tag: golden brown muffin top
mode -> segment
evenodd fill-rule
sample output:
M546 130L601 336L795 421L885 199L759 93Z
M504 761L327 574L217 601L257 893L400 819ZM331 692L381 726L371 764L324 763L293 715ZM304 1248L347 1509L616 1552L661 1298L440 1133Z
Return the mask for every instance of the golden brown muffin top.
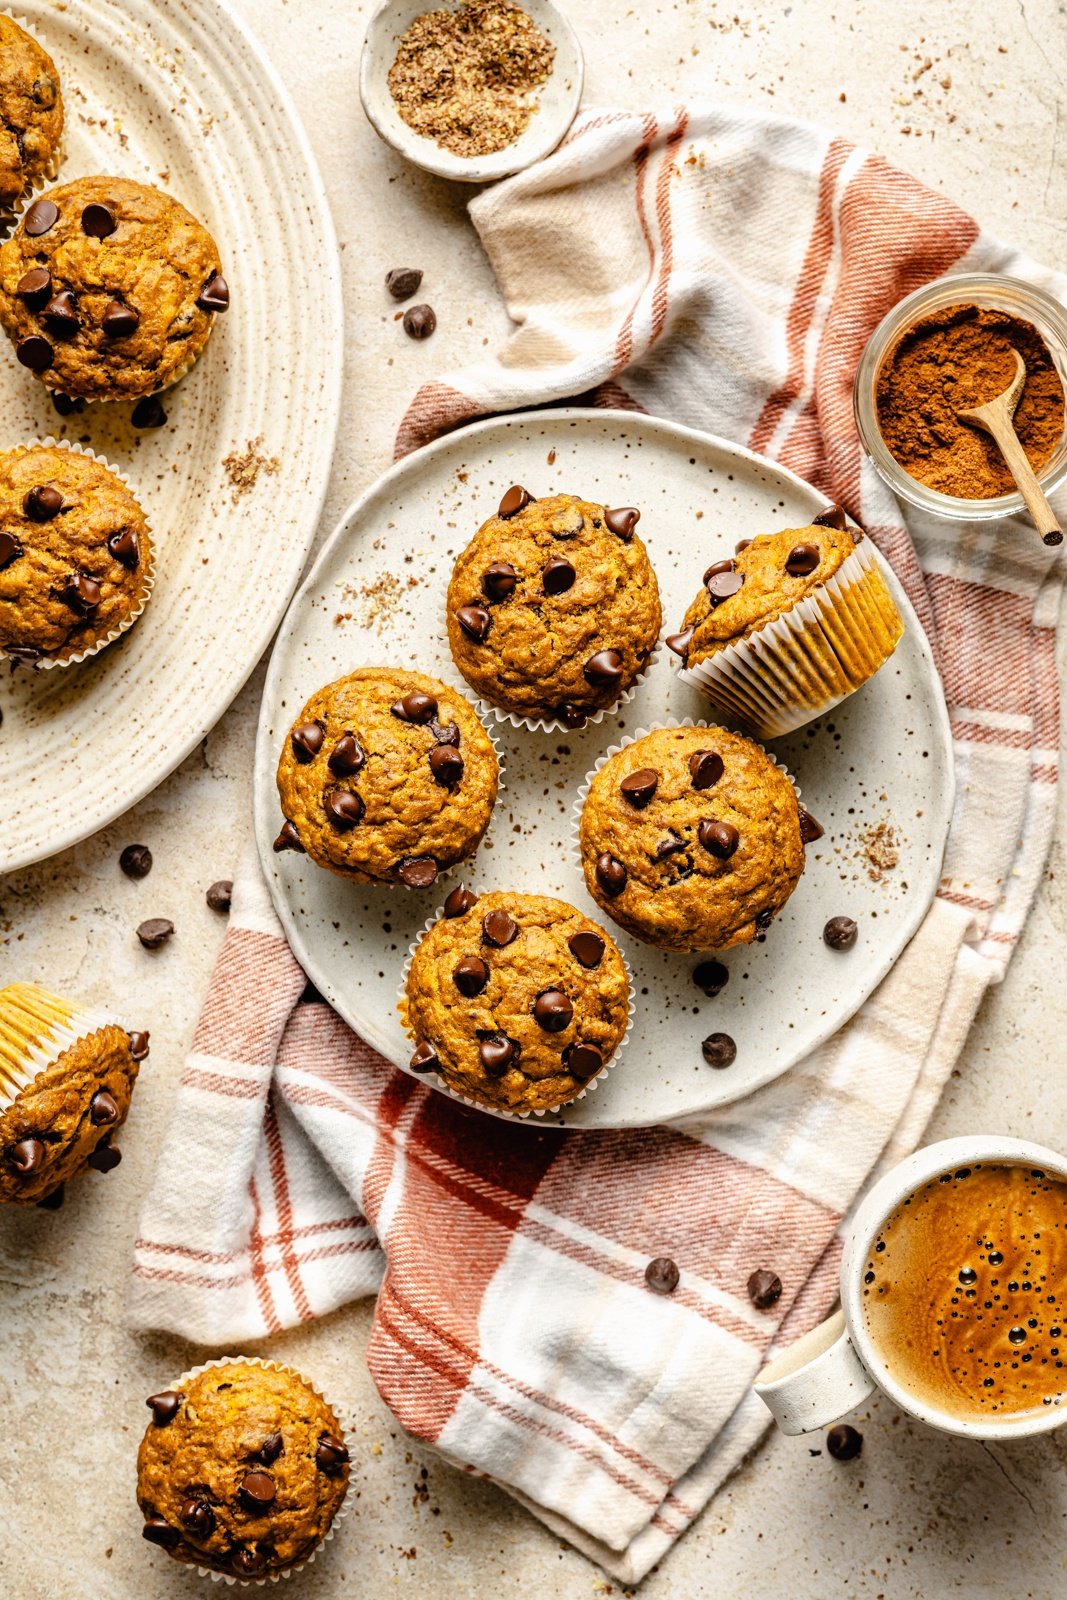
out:
M0 15L0 207L9 209L15 205L26 190L44 179L62 138L64 116L58 71L49 55L40 44L9 17Z

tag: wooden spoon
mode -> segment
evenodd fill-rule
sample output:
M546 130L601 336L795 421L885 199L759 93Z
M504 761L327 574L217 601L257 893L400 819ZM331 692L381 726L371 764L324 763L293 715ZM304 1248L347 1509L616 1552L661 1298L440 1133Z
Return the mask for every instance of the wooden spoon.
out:
M1026 380L1026 367L1018 351L1014 349L1015 374L1008 388L989 402L976 408L958 410L956 414L960 421L975 425L992 436L1002 454L1030 514L1045 544L1052 546L1062 544L1063 536L1056 516L1043 492L1013 425L1013 417Z

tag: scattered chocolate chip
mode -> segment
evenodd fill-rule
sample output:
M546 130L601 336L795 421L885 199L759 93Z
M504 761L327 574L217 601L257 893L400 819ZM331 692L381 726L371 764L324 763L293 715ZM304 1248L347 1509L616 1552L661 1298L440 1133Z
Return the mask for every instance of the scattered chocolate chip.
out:
M397 864L396 871L401 882L412 888L426 888L434 883L438 874L437 862L431 856L418 856L404 859Z
M147 846L140 844L132 844L123 849L119 858L120 869L128 877L136 880L145 878L151 871L153 863L152 853Z
M149 1053L150 1034L146 1031L135 1031L128 1034L130 1056L136 1063L144 1060Z
M563 1064L572 1076L584 1081L594 1077L603 1067L603 1053L597 1045L584 1041L576 1041L568 1046L563 1053Z
M492 619L490 613L483 607L475 605L465 605L456 610L456 618L462 629L473 642L484 643L491 631Z
M349 1452L344 1442L328 1434L322 1434L316 1450L316 1462L319 1468L328 1474L334 1473L349 1461Z
M805 844L813 842L824 836L825 830L815 817L802 805L798 807L799 815L799 823L801 840Z
M110 236L117 227L116 217L110 207L103 203L94 202L84 207L81 218L82 231L88 236L103 239Z
M706 819L700 822L698 829L698 841L707 851L718 859L725 860L730 858L737 850L740 838L738 829L732 824L716 820Z
M147 1541L168 1550L173 1550L181 1542L182 1536L180 1530L172 1527L162 1517L152 1517L146 1520L142 1528L142 1537Z
M486 913L482 925L484 942L497 948L505 948L517 938L520 930L518 925L506 910L499 908Z
M540 1028L549 1033L558 1033L564 1031L573 1019L574 1011L573 1004L568 996L559 989L549 989L544 991L536 998L533 1010L534 1019Z
M30 310L38 312L51 297L52 291L52 281L50 272L41 266L24 273L16 288L16 292L24 301Z
M745 581L744 574L732 571L716 572L707 582L706 586L713 608L740 591Z
M725 1069L732 1065L736 1058L737 1052L736 1043L730 1035L722 1032L716 1032L703 1039L701 1047L703 1058L708 1065L716 1069Z
M826 1439L827 1452L834 1460L845 1461L854 1459L861 1454L863 1443L863 1435L850 1425L839 1423L829 1429Z
M80 397L73 398L59 393L52 393L50 397L52 404L58 415L65 418L74 413L79 413L85 410L86 402L84 398Z
M408 300L416 294L423 280L422 270L411 268L390 269L385 278L385 285L389 294L398 302Z
M72 337L78 330L80 326L75 297L70 290L62 290L52 297L40 313L52 333L60 337Z
M42 335L28 335L20 340L16 347L16 356L19 362L30 370L37 373L45 371L52 363L54 356L53 346Z
M38 1169L45 1155L45 1147L42 1141L29 1137L15 1143L7 1150L7 1160L9 1165L22 1176L30 1175Z
M722 778L724 771L724 764L720 755L714 751L696 751L689 757L689 768L693 788L701 792L715 785Z
M27 210L23 224L24 232L31 237L38 237L47 233L54 225L59 217L59 211L54 202L48 199L37 199Z
M65 1186L61 1184L35 1203L38 1208L52 1211L60 1209L64 1203L65 1197Z
M175 931L174 923L168 919L157 918L144 921L137 927L136 932L138 938L143 947L149 950L155 950L160 948L171 938Z
M233 884L231 880L216 880L206 891L206 902L209 908L218 913L227 913L231 910Z
M140 547L137 535L131 530L127 528L118 531L109 537L107 543L109 552L116 561L127 570L132 571L136 570L140 561Z
M302 853L306 853L296 828L292 821L287 818L273 844L273 849L276 854L288 850Z
M422 340L431 336L436 329L437 321L434 311L428 304L421 304L408 309L403 316L404 331L413 339Z
M729 970L720 960L708 959L699 963L692 973L694 983L709 997L713 997L720 993L729 980Z
M842 531L847 527L846 515L842 507L836 504L831 504L812 518L812 526L826 526Z
M435 1048L428 1042L422 1042L417 1047L410 1059L409 1066L412 1071L418 1073L425 1073L435 1070L440 1063Z
M505 1074L519 1053L519 1046L505 1034L491 1033L480 1039L479 1046L479 1057L482 1065L487 1074L492 1077L499 1077Z
M727 558L718 561L709 566L704 572L702 580L703 584L707 586L711 578L722 574L731 573L735 570L735 564L732 558Z
M461 994L468 998L474 998L485 989L489 976L488 964L480 957L466 956L459 961L453 971L453 982Z
M17 537L9 532L0 530L0 570L4 569L24 553L23 548Z
M765 1310L777 1303L781 1296L783 1285L778 1275L766 1269L761 1268L753 1272L747 1280L747 1288L750 1299L757 1309Z
M824 927L823 934L824 942L832 949L840 951L850 950L855 944L858 934L858 927L855 920L847 916L837 916L828 920Z
M752 545L752 540L747 538L739 541L735 546L735 555L738 555L748 548Z
M335 776L342 777L353 776L361 770L365 763L365 754L353 735L346 733L338 742L328 759L328 767Z
M392 715L403 721L417 725L424 725L432 721L438 714L438 702L433 696L417 691L411 691L391 707Z
M793 547L786 559L786 569L789 574L795 576L807 576L819 566L820 553L816 545L808 543L802 543Z
M191 1498L184 1501L179 1515L184 1527L196 1537L202 1540L209 1538L215 1527L216 1521L211 1505L207 1501Z
M217 270L205 283L196 301L197 306L202 310L209 313L223 313L228 309L230 302L230 294L226 281Z
M300 764L308 764L322 749L325 737L324 729L318 722L312 722L295 727L292 731L290 737L291 748L296 759Z
M687 658L689 647L691 643L694 631L694 627L688 627L677 633L667 636L665 641L669 649L683 660Z
M501 561L492 563L482 574L482 590L487 599L492 603L497 604L509 597L515 590L517 582L517 571L511 563Z
M597 690L613 689L623 678L623 658L617 650L608 649L597 652L584 664L583 675L590 686Z
M147 395L137 402L131 415L132 426L139 429L153 429L165 426L167 419L167 415L159 398L154 395Z
M511 519L534 499L528 491L520 485L514 485L503 495L498 508L498 515L505 520Z
M239 1486L239 1495L246 1508L256 1512L264 1511L274 1502L276 1495L276 1486L272 1477L267 1472L253 1471L246 1475Z
M111 1135L106 1135L87 1157L87 1165L94 1170L104 1173L110 1172L120 1164L122 1159L121 1151L110 1142Z
M685 840L671 829L668 834L659 840L654 847L653 858L658 861L666 859L682 851L686 848Z
M571 562L561 557L552 557L542 571L542 583L545 594L556 596L568 591L574 584L577 572Z
M266 1438L256 1454L259 1460L264 1466L271 1466L283 1451L283 1435L279 1432L275 1432Z
M604 522L609 530L625 542L629 543L632 539L635 527L640 519L641 512L632 506L612 509L605 509L604 516Z
M587 714L584 708L568 703L563 703L555 708L555 714L566 729L579 730L587 724Z
M430 725L431 731L438 744L458 747L461 741L460 731L458 723L441 724L435 720Z
M644 809L651 801L658 787L659 775L653 768L641 768L627 775L620 784L620 790L625 800L636 809Z
M23 510L26 516L35 523L45 523L55 518L63 510L63 497L61 492L51 484L33 486L23 498Z
M89 1113L90 1122L95 1126L113 1126L119 1119L119 1107L113 1096L107 1090L100 1090L92 1098L90 1102Z
M346 832L358 825L364 814L365 808L363 800L358 794L346 789L337 789L328 794L324 801L324 809L327 817L333 827L340 832Z
M451 890L444 902L444 915L451 920L463 916L477 903L478 896L461 884Z
M622 893L625 888L628 874L625 865L609 853L604 852L597 860L595 870L596 879L603 892L611 898L615 898Z
M268 1557L265 1551L244 1547L234 1549L230 1557L231 1569L240 1576L255 1576L263 1572L267 1565Z
M571 936L568 942L568 947L575 958L583 968L592 970L598 967L604 955L606 947L604 939L598 934L587 931L581 931Z
M103 315L101 326L106 337L116 339L132 335L139 326L140 316L135 308L128 306L118 299L113 299L107 306Z
M659 1257L650 1261L645 1268L645 1280L649 1288L654 1292L661 1295L668 1295L673 1293L680 1281L680 1272L676 1263L669 1257Z
M464 757L450 744L438 744L430 751L428 760L431 772L436 782L443 787L454 788L462 778L465 766Z
M59 593L58 598L71 610L85 620L98 606L102 597L100 585L85 573L73 573L65 587Z

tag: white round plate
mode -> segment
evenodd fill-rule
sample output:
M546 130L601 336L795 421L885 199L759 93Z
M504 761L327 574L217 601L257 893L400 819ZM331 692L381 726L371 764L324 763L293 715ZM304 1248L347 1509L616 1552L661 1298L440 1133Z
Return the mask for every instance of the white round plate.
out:
M57 182L93 173L118 174L162 187L203 219L219 244L232 307L218 319L205 353L184 381L161 396L169 421L161 430L139 433L130 424L131 404L96 405L61 420L42 385L17 363L6 338L0 335L0 449L50 435L82 439L128 476L144 503L157 540L157 586L143 616L123 638L83 665L0 677L0 873L66 848L116 818L157 785L195 747L233 699L269 642L299 576L314 534L329 474L340 397L342 326L338 253L325 195L309 146L284 89L246 31L217 0L86 0L61 8L47 0L28 0L18 6L53 56L62 80L67 117L66 157Z
M305 857L271 850L281 819L274 779L280 743L313 690L356 667L378 664L417 668L461 684L442 638L442 607L453 560L512 482L539 496L562 491L642 509L640 529L661 585L666 631L675 631L708 563L731 553L737 540L779 527L806 525L826 499L794 475L726 441L633 413L564 409L493 419L448 436L391 468L346 514L290 608L274 649L264 693L256 756L255 823L260 854L286 934L310 979L348 1022L391 1061L405 1068L412 1050L396 1015L397 992L408 947L453 882L562 896L611 930L632 965L637 1015L628 1047L613 1070L582 1101L527 1126L638 1126L695 1115L737 1098L780 1074L845 1023L889 969L920 922L938 882L953 797L951 742L942 691L924 636L895 579L889 577L908 628L893 658L871 682L826 717L770 747L798 779L806 805L828 830L808 851L805 875L763 943L727 951L728 985L708 1000L691 981L698 958L661 953L622 934L588 898L572 849L571 808L578 787L601 753L625 734L667 718L706 717L707 703L678 679L664 651L628 707L579 733L532 734L498 723L507 763L506 785L491 832L475 860L427 893L369 889L317 868ZM851 953L833 953L821 939L825 921L843 913L857 918L861 937ZM716 1030L737 1040L737 1062L724 1072L705 1065L700 1041Z

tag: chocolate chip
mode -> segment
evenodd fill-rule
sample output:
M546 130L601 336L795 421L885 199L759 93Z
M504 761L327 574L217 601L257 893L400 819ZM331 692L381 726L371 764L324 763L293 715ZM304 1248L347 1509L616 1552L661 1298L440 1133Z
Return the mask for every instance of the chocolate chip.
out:
M139 925L136 930L137 937L144 948L151 950L159 949L171 938L175 931L174 923L168 919L156 918L146 920Z
M732 558L727 558L718 561L709 566L704 572L702 580L703 584L707 586L711 578L720 574L731 573L735 570L735 564Z
M572 587L576 578L576 571L571 562L561 557L552 557L542 571L542 583L545 594L555 596L564 593Z
M799 816L799 824L801 840L805 844L815 841L824 836L825 830L821 824L801 804L798 808Z
M658 787L659 775L653 768L641 768L627 775L620 784L620 791L627 802L636 809L644 809L651 801Z
M598 651L584 664L583 675L590 686L597 690L613 689L623 678L623 658L619 652L613 649Z
M755 1307L762 1310L769 1309L780 1299L783 1286L778 1275L766 1269L756 1269L747 1280L748 1294Z
M479 957L467 956L459 961L453 971L453 982L461 994L468 998L476 997L485 989L489 976L489 969L487 963Z
M855 944L858 934L858 927L855 920L847 916L837 916L828 920L824 927L823 934L824 942L832 949L840 951L850 950Z
M182 1539L181 1531L172 1527L162 1517L152 1517L146 1520L142 1528L142 1536L145 1540L165 1549L171 1550L175 1549Z
M668 834L659 840L654 847L653 858L658 861L666 859L675 854L685 850L685 840L672 829Z
M708 959L699 963L692 973L694 983L709 997L714 997L724 988L729 980L729 970L720 960Z
M850 1425L839 1423L829 1429L826 1439L827 1452L834 1460L845 1461L855 1459L862 1452L863 1438L861 1433Z
M17 537L9 532L0 530L0 570L4 569L24 553L23 547Z
M23 511L28 518L36 523L45 523L55 518L63 509L63 494L51 484L35 486L28 491L23 500Z
M340 832L346 832L358 825L364 814L365 808L363 800L358 794L346 789L337 789L328 794L324 801L324 808L327 818L335 829Z
M53 1190L36 1202L37 1208L52 1211L60 1209L65 1201L65 1186L61 1183Z
M167 419L167 415L159 398L153 394L138 400L131 415L132 426L139 429L153 429L165 426Z
M30 1137L23 1139L10 1147L7 1152L7 1159L10 1166L22 1176L30 1175L38 1169L44 1159L45 1149L43 1142L35 1138Z
M431 731L437 743L443 745L459 746L461 741L460 731L458 723L441 724L435 720L430 725Z
M306 853L296 828L292 822L287 818L273 844L273 849L276 854L288 850L300 853Z
M223 313L228 309L230 302L230 294L226 281L220 273L215 271L204 285L195 304L202 310L209 313Z
M615 898L625 890L628 875L625 865L609 853L605 852L597 860L595 870L596 879L603 892L611 898Z
M757 930L757 936L763 936L772 924L774 914L773 910L767 909L759 913L754 920L754 924Z
M431 772L436 782L443 787L452 788L459 783L463 775L465 764L463 758L455 748L448 744L438 744L429 753L429 764Z
M738 829L732 824L716 820L704 820L700 822L698 829L698 841L707 851L718 859L725 860L730 858L737 850L740 838Z
M70 609L83 619L88 618L100 603L102 592L99 584L85 573L73 573L67 584L59 593L58 598Z
M119 1119L119 1107L113 1096L107 1090L100 1090L92 1098L90 1102L89 1113L90 1122L95 1126L113 1126Z
M86 402L84 398L80 397L74 398L57 393L51 393L51 402L57 414L63 417L67 417L74 413L79 413L85 410Z
M365 764L364 752L353 735L346 733L338 742L328 759L328 767L337 777L347 777L358 773Z
M127 337L133 334L139 326L140 316L135 308L128 306L118 299L113 299L107 306L103 315L101 326L105 336L111 339Z
M165 1390L151 1396L144 1402L152 1412L155 1425L161 1427L170 1423L177 1414L184 1396L182 1391Z
M216 880L206 891L206 902L209 908L218 913L227 913L231 910L233 884L231 880Z
M703 1039L701 1047L703 1058L708 1065L716 1069L725 1069L732 1065L736 1058L737 1052L736 1043L730 1035L722 1032L716 1032Z
M544 991L536 998L533 1010L534 1019L540 1028L549 1033L558 1033L564 1031L573 1019L574 1011L573 1004L568 996L558 989L549 989Z
M240 1576L255 1576L261 1573L266 1569L268 1557L265 1551L252 1549L247 1547L241 1547L234 1550L230 1557L231 1569Z
M75 297L70 290L63 290L58 293L46 304L41 313L42 320L46 321L51 332L60 337L72 337L78 330L80 326Z
M87 236L103 239L113 234L117 226L115 214L109 206L103 203L92 202L83 209L81 219L82 230Z
M418 1073L426 1073L437 1069L439 1061L435 1048L428 1042L422 1042L417 1047L410 1059L409 1066L412 1071Z
M253 1471L246 1475L239 1486L239 1496L246 1508L256 1512L263 1512L274 1502L276 1495L276 1487L273 1479L267 1472Z
M216 1521L211 1505L207 1501L191 1498L184 1501L180 1514L180 1518L185 1528L196 1537L202 1540L209 1538L215 1527Z
M746 538L746 539L739 540L735 546L735 555L742 553L745 550L750 547L753 541Z
M566 728L576 730L585 727L588 719L586 711L581 707L568 703L561 703L555 710L555 715Z
M632 539L634 530L640 518L641 512L632 506L612 509L605 509L604 516L604 522L609 530L628 544Z
M466 605L456 610L456 618L462 629L473 642L484 643L491 631L492 619L490 613L483 607L475 605Z
M385 284L388 292L394 300L401 302L412 298L417 292L423 280L422 270L411 268L391 269L386 275Z
M836 504L831 504L812 518L811 526L825 526L844 531L847 525L846 515L842 507Z
M328 1434L321 1434L315 1456L317 1466L329 1475L336 1472L339 1468L348 1463L350 1458L348 1449L342 1441Z
M786 559L786 571L793 576L807 576L819 566L820 552L816 545L808 543L802 543L793 547Z
M604 939L598 934L588 931L581 931L571 936L568 942L568 947L572 954L582 967L592 970L598 967L604 955L606 947Z
M122 1158L120 1150L110 1142L111 1135L106 1135L87 1158L87 1165L94 1170L104 1173L111 1171L121 1163Z
M745 581L744 574L732 570L714 573L707 582L706 586L713 608L740 591Z
M24 301L29 309L36 312L52 297L52 281L50 272L41 266L24 273L16 288L16 292Z
M290 734L291 747L296 760L301 764L308 764L322 748L325 737L324 728L317 721L296 726Z
M479 1040L479 1058L486 1073L492 1077L499 1077L505 1074L519 1053L519 1048L515 1041L505 1035L491 1032Z
M419 856L404 859L397 864L396 871L401 882L412 888L426 888L434 883L438 874L438 865L434 858L429 856Z
M489 911L484 917L482 925L484 942L497 948L504 948L517 938L520 930L518 925L506 910L500 908Z
M482 591L491 603L500 603L514 592L517 582L517 572L512 563L501 561L492 563L482 574Z
M417 725L425 725L437 717L438 703L434 697L419 691L411 691L391 708L392 715L403 721Z
M31 237L38 237L47 233L54 225L59 217L59 209L53 201L43 198L35 201L27 210L23 224L24 232Z
M724 774L724 764L720 755L714 751L696 751L689 757L689 765L692 787L700 792L717 784Z
M267 1437L256 1453L259 1460L264 1466L271 1466L283 1451L283 1438L281 1432L275 1432Z
M41 335L30 335L21 339L16 346L16 356L18 361L30 370L37 373L45 371L52 363L54 356L53 346Z
M688 627L677 633L667 636L665 641L668 648L683 660L687 658L689 648L695 630L694 627Z
M403 319L404 330L412 339L423 340L431 336L436 329L437 321L434 311L428 304L421 304L410 308L405 313Z
M453 919L463 916L477 903L478 896L462 885L457 885L446 897L443 908L445 917Z
M137 569L140 559L140 547L137 535L128 528L119 530L108 538L107 544L109 552L116 561L127 570L133 571Z
M646 1266L644 1276L648 1287L654 1292L661 1295L671 1295L679 1284L680 1274L678 1266L670 1257L660 1257L652 1260Z
M508 520L515 516L531 502L533 498L527 489L519 485L514 485L503 495L498 508L498 515L503 519Z
M147 846L140 844L132 844L123 849L119 858L120 869L127 877L137 880L145 878L151 871L153 863L152 853Z
M603 1055L598 1045L585 1041L577 1041L567 1046L563 1053L563 1064L572 1076L584 1081L594 1077L603 1067Z
M137 1031L128 1033L129 1049L132 1060L139 1062L145 1059L149 1053L150 1034L146 1031Z

